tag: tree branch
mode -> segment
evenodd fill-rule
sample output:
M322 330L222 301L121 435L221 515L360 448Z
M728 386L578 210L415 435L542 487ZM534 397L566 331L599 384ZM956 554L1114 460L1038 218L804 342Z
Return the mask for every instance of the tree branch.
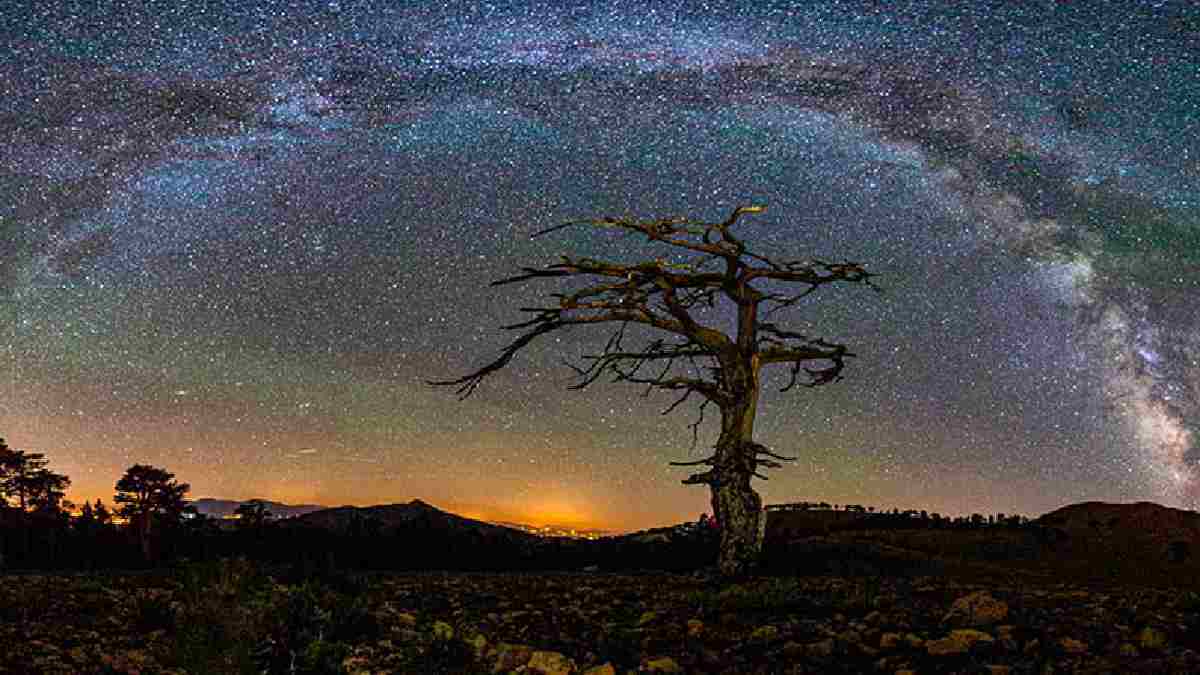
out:
M765 212L765 206L737 206L723 221L711 223L676 217L642 220L615 218L570 221L533 233L535 238L573 226L590 226L638 234L688 255L626 263L591 258L562 256L559 261L541 268L521 267L520 273L491 282L496 287L543 279L581 278L600 282L552 295L558 306L521 308L534 317L502 327L525 332L508 344L494 360L461 378L430 382L442 386L456 386L460 398L469 397L486 377L507 366L519 351L541 336L570 326L611 322L640 324L684 338L682 344L665 347L659 342L637 352L620 348L621 328L601 354L583 357L592 363L574 369L580 380L570 388L583 389L607 372L616 380L684 392L663 414L673 412L695 392L722 405L728 402L723 389L723 360L736 351L746 358L753 352L762 364L791 363L791 377L784 392L799 384L815 386L838 380L850 352L842 345L811 339L765 322L751 321L749 326L739 326L739 341L698 321L692 310L700 306L715 307L721 297L739 305L741 314L753 317L755 305L770 303L769 313L792 306L821 286L837 282L858 283L879 290L872 282L874 275L855 262L780 260L752 251L733 231L744 215ZM716 364L706 367L716 380L672 375L678 361L686 359L694 372L702 366L695 359L711 358ZM773 284L797 284L807 287L795 293L765 293L750 284L760 279ZM656 374L641 374L641 368L655 361L664 365ZM827 360L829 367L802 367L802 362ZM713 262L723 263L724 270L704 270ZM800 373L808 374L808 383L798 382Z

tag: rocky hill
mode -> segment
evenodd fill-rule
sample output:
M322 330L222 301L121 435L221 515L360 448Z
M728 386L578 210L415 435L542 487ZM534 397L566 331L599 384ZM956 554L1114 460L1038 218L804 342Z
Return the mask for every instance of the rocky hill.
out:
M419 499L415 499L407 503L402 503L364 507L345 506L332 508L324 508L297 516L285 524L290 526L315 527L339 533L345 533L366 527L379 534L413 529L475 534L491 538L536 539L535 535L513 528L468 518L441 510Z
M1095 502L1086 502L1062 507L1033 521L1053 533L1055 540L1062 550L1083 555L1107 555L1130 556L1182 563L1200 556L1200 513L1168 507L1149 502L1126 504Z
M190 502L200 514L215 518L222 518L233 515L239 506L252 500L233 500L210 498L198 498ZM328 508L324 506L308 504L304 505L293 505L267 500L262 500L268 510L275 518L289 518Z
M1080 581L1102 579L1135 581L1152 577L1176 579L1181 575L1200 578L1200 514L1148 503L1112 504L1090 502L1064 507L1022 526L955 527L885 515L830 511L769 512L763 566L773 572L808 574L939 574L950 565L967 564ZM443 511L421 500L389 505L325 508L277 521L255 536L260 548L284 557L309 556L335 549L346 565L385 569L594 569L608 571L639 569L689 570L715 563L717 532L690 523L589 540L544 536Z

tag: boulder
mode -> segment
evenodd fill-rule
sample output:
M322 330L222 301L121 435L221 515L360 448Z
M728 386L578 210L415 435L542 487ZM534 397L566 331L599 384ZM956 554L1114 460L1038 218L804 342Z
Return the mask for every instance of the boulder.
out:
M943 622L954 626L967 627L975 627L992 625L1004 620L1008 615L1008 607L1006 603L993 597L985 591L978 591L959 598L953 602L950 609L943 619Z
M683 669L679 665L674 659L668 656L664 656L659 658L649 659L643 662L641 666L641 672L652 673L682 673Z
M1147 625L1138 635L1138 642L1140 647L1144 649L1157 650L1163 649L1167 643L1167 637L1163 632Z
M538 675L570 675L576 672L576 666L574 662L559 652L547 651L534 651L525 667L525 672Z
M828 658L833 655L835 648L834 640L831 638L807 644L807 651L809 656L820 659Z
M758 643L763 643L772 641L778 638L779 634L779 630L775 626L769 625L765 625L755 629L750 635L750 641Z
M454 636L454 628L449 624L443 621L436 621L432 627L433 636L436 641L450 641Z
M1077 655L1087 653L1088 649L1087 643L1081 641L1070 637L1064 637L1059 640L1059 645L1065 653Z
M967 653L974 646L981 643L990 644L995 640L991 635L974 629L955 629L947 637L935 640L926 641L925 645L927 652L930 656L945 656L963 654Z
M494 673L508 673L528 663L534 652L533 648L527 645L506 643L502 642L498 644L491 653L494 661L492 671Z

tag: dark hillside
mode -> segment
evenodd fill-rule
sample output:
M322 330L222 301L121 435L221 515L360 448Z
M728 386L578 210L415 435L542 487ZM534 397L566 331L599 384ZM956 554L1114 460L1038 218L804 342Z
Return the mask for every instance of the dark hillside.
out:
M209 498L199 498L189 502L198 512L203 515L215 518L223 518L233 515L239 506L252 500L233 500ZM310 504L294 505L265 500L261 500L272 517L279 518L288 518L328 508L323 506Z

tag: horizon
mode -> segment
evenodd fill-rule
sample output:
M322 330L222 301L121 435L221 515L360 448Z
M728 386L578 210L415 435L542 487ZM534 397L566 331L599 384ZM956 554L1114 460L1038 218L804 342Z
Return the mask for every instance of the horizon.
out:
M496 524L513 524L535 527L554 527L601 531L621 534L659 527L665 527L697 521L700 514L693 518L682 517L672 521L644 527L628 528L617 528L583 525L553 521L533 521L515 518L488 516L475 512L461 511L422 499L414 499L366 504L339 504L293 503L278 502L289 507L319 507L323 509L351 508L368 508L373 506L404 505L416 500L424 502L441 511L468 518ZM1095 500L1064 504L1041 513L1011 512L978 512L944 513L911 505L907 506L895 505L882 506L868 503L830 503L831 507L827 509L815 508L811 510L845 510L849 506L875 507L875 514L891 513L895 509L901 512L912 511L924 511L946 518L968 517L976 514L986 516L1003 514L1009 516L1022 516L1033 520L1066 507L1097 503L1111 505L1134 505L1147 503L1168 508L1176 508L1154 502L1140 501L1116 502ZM225 501L243 503L258 498L236 499L203 496L188 499L189 503L204 500ZM768 504L764 502L764 508L795 503L790 501ZM1188 512L1200 514L1200 509L1179 509ZM711 509L702 513L711 516Z
M684 517L668 522L630 528L575 524L567 522L545 521L534 521L517 518L487 516L477 512L466 512L421 499L420 500L441 511L466 518L499 525L513 525L536 528L572 529L587 532L620 535L662 527L668 527L697 521L699 517L691 518ZM910 505L906 507L898 505L885 507L875 504L857 504L830 503L832 508L826 509L816 508L812 511L845 511L847 506L856 505L875 508L874 514L890 514L894 508L901 512L912 511L925 511L932 515L936 514L948 519L965 518L975 514L986 516L1000 515L1000 513L943 513ZM1140 501L1115 502L1099 500L1066 503L1041 513L1011 512L1001 512L1007 516L1021 516L1033 521L1055 511L1074 506L1093 504L1133 506L1146 503L1166 508L1177 508L1155 502ZM278 502L289 507L318 507L322 509L351 508L366 508L374 506L402 505L418 499L366 504L327 504ZM205 500L245 503L260 498L232 499L205 495L187 499L189 503ZM1200 509L1179 509L1186 512L1200 514ZM777 504L764 504L764 508L794 502L781 502ZM711 510L702 513L711 515Z
M0 29L0 134L0 436L72 479L68 497L110 500L115 482L134 461L166 469L199 494L254 494L279 503L372 504L412 498L513 521L645 530L711 511L709 489L680 483L716 441L720 414L692 399L664 418L675 397L604 378L577 392L569 367L604 349L611 332L590 325L539 337L465 401L427 382L458 378L492 361L517 334L501 328L530 318L521 308L555 303L571 278L488 285L571 255L621 261L687 258L609 228L554 228L576 218L684 216L719 223L739 206L766 206L736 223L738 237L782 261L855 261L884 291L833 283L769 318L785 330L848 347L842 381L790 390L786 364L764 367L753 440L794 460L753 484L766 504L821 494L828 502L908 505L945 514L1042 513L1076 502L1150 502L1192 510L1200 507L1200 96L1194 61L1198 8L1187 2L994 3L878 2L559 3L293 2L215 0L204 7L69 8L56 2L15 6ZM694 307L700 320L724 332L737 324L732 306ZM627 348L638 349L659 335L630 328Z

